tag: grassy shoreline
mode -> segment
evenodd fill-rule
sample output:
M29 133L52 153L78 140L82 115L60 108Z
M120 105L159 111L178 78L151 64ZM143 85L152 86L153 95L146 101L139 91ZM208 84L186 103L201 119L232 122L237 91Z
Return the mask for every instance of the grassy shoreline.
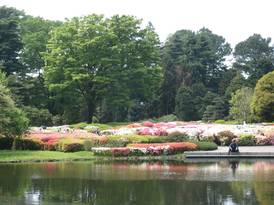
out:
M4 150L0 150L0 163L28 163L51 162L58 162L81 161L95 160L106 161L152 161L156 160L163 161L170 161L168 160L177 161L183 161L185 157L184 158L184 154L171 155L165 156L142 156L120 157L108 157L94 156L92 152L87 151L83 151L71 153L67 153L55 151L18 151Z

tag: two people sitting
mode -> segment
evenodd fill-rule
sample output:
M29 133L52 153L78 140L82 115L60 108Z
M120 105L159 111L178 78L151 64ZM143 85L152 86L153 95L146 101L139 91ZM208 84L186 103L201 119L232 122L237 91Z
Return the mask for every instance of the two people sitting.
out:
M229 149L228 154L235 153L239 153L239 148L236 142L236 139L233 139L231 144L229 145Z

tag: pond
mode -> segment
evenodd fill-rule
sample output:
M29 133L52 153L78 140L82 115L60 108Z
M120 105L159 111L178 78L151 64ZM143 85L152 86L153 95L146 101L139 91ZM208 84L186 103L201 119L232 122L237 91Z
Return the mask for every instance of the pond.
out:
M181 163L171 162L141 162L137 163L121 162L83 162L20 164L0 164L0 204L21 205L43 204L44 205L78 205L82 204L103 205L206 205L222 204L227 205L241 204L242 205L251 205L256 204L269 205L274 204L274 161L269 160L236 161L222 160L207 162L202 161Z

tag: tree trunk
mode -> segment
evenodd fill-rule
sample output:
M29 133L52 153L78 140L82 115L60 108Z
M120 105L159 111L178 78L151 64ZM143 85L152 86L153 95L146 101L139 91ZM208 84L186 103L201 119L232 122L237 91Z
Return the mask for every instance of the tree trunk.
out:
M93 103L87 103L87 119L86 119L88 123L92 123L92 119L94 115L95 109L95 104Z

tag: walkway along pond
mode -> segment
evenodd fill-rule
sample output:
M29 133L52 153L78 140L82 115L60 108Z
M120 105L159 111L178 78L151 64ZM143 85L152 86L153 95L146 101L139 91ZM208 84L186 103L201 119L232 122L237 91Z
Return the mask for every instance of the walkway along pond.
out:
M188 158L274 158L274 146L255 146L257 147L251 146L245 146L239 147L240 151L239 153L234 153L228 154L228 147L226 146L219 146L217 150L207 151L191 151L185 152L185 157Z

